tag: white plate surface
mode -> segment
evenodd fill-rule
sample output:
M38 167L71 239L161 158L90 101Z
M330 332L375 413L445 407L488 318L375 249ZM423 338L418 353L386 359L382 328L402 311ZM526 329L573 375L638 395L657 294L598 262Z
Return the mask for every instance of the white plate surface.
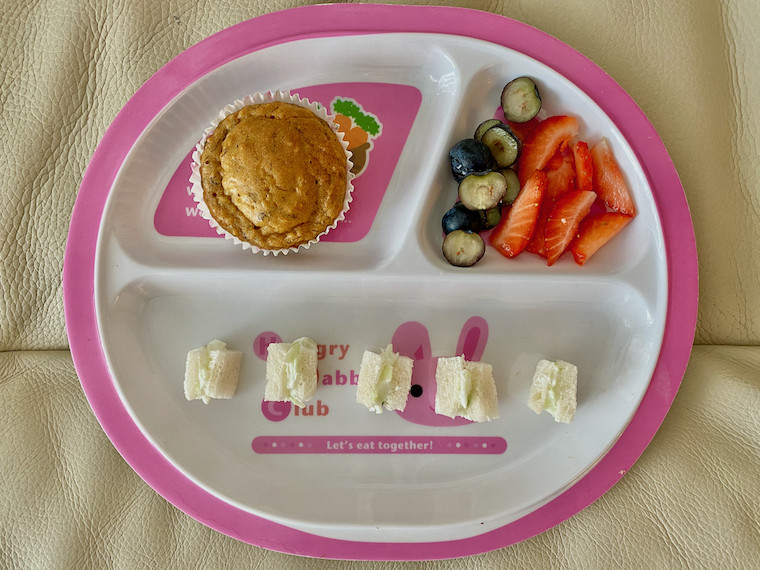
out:
M319 536L373 542L443 541L469 537L503 526L549 502L590 470L619 437L640 403L658 359L667 309L667 266L659 218L648 182L629 145L603 111L569 80L535 60L505 47L469 38L432 34L384 34L306 39L280 44L239 57L194 82L158 114L124 161L110 193L102 219L96 257L95 304L102 345L116 388L134 422L166 459L197 484L229 504L273 521ZM232 100L257 91L357 82L399 84L419 90L421 104L371 227L361 241L321 243L305 252L276 258L248 253L220 238L161 235L155 228L154 216L166 186L217 111ZM639 214L624 232L581 268L567 254L552 268L530 253L508 261L491 248L480 264L468 269L451 268L441 256L440 218L453 201L456 186L448 171L447 150L493 114L504 82L521 75L531 75L541 87L546 115L573 114L580 119L582 140L609 139L633 194ZM384 348L404 322L419 322L427 331L431 357L454 355L463 326L475 316L488 322L482 361L492 364L499 394L500 419L484 424L429 426L409 422L395 413L373 414L355 402L350 372L357 373L363 350ZM256 355L255 344L268 331L288 340L307 335L326 348L318 369L334 383L320 386L310 416L290 414L280 422L269 419L262 409L265 362ZM251 446L255 437L329 437L334 447L354 436L385 438L497 438L507 442L502 453L258 453ZM245 353L237 395L230 401L187 402L182 389L186 353L216 337ZM537 416L525 405L534 368L540 358L569 360L579 368L578 411L572 425L556 424L548 414ZM361 200L358 178L355 200Z

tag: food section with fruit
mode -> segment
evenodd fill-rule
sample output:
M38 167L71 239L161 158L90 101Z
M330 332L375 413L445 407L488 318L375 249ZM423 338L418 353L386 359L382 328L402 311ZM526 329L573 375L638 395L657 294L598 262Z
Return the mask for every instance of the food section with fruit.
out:
M489 245L506 258L511 259L526 251L544 258L551 267L567 252L571 253L575 262L582 266L602 247L620 233L636 215L636 208L625 178L606 137L591 146L581 137L579 119L571 115L546 115L541 119L542 101L539 88L530 77L519 77L506 84L501 93L500 107L505 119L494 118L486 119L476 127L473 137L461 140L450 149L448 158L453 178L457 185L457 201L442 217L443 240L441 253L450 264L459 267L471 267L482 259Z

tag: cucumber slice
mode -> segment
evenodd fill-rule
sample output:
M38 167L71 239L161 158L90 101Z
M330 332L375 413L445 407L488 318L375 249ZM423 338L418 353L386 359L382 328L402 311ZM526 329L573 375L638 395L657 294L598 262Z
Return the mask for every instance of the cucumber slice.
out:
M483 256L485 252L485 243L481 236L476 233L466 232L462 230L455 230L445 236L442 246L442 251L445 258L450 264L459 267L470 267L479 261Z
M510 121L521 123L526 122L533 118L537 115L541 108L542 103L539 91L535 83L528 77L519 77L507 83L502 92L501 97L501 104L505 117Z
M521 188L519 179L517 173L511 168L498 170L505 178L507 185L504 197L502 199L502 204L511 204L516 198Z
M508 126L500 123L499 125L491 127L482 135L481 142L487 146L491 152L496 163L499 168L507 168L515 163L519 155L521 147L521 143Z
M460 182L458 190L459 199L464 206L471 210L487 210L496 207L501 201L506 191L507 185L506 180L502 174L496 171L491 171L484 174L472 174L467 176Z

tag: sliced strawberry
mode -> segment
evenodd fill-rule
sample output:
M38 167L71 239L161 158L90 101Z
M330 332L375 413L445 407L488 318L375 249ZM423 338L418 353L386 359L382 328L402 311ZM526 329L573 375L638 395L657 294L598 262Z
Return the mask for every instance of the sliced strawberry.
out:
M588 145L586 142L578 141L572 145L572 149L574 157L576 174L576 189L583 191L593 191L593 165Z
M621 171L610 146L606 139L602 139L599 143L593 146L590 151L593 167L593 188L608 207L615 211L632 216L637 215L634 203Z
M490 244L506 257L512 258L522 252L534 233L541 204L545 194L548 181L545 173L538 169L523 186L509 210L493 231L490 237Z
M570 249L577 264L582 265L597 251L620 232L634 217L616 212L603 212L588 215L581 223L576 236L570 245Z
M555 155L558 160L556 162L552 158L552 169L547 168L543 169L547 176L548 181L547 192L547 197L555 200L569 191L574 189L575 172L574 159L573 154L569 152L565 152Z
M528 136L532 133L540 122L539 118L535 117L527 122L521 123L505 120L508 125L515 135L519 138L521 142L524 142Z
M557 261L575 236L581 222L589 212L596 198L595 192L572 190L559 199L551 210L546 226L546 233L545 237L547 264L551 266Z
M540 209L534 232L525 248L526 251L533 253L542 257L546 257L545 238L545 229L549 214L554 203L553 201L549 202L545 196Z
M525 249L530 252L545 257L546 253L545 240L545 228L551 211L557 199L574 188L575 169L573 155L569 152L555 154L544 169L547 176L547 190L542 204L534 234Z
M556 170L560 168L564 164L567 153L563 151L558 151L548 160L546 164L542 169L544 172L548 172Z
M578 134L579 124L576 118L571 116L554 116L541 121L524 140L517 167L519 178L522 184L532 175L533 171L543 169L558 149L566 146L569 140Z

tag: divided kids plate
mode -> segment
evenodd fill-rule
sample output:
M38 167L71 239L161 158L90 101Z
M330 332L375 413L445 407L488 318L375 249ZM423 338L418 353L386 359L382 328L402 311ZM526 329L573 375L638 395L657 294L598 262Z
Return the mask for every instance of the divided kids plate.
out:
M99 421L120 453L157 492L197 520L237 539L279 551L319 557L370 559L426 559L462 556L507 546L553 527L594 501L624 475L654 436L677 391L692 347L697 301L696 253L691 221L680 181L661 141L643 113L613 80L579 53L535 28L492 14L453 8L362 5L330 5L299 8L252 19L208 38L168 63L135 94L107 131L86 172L72 218L64 270L65 305L71 349L84 391ZM573 114L580 119L583 141L609 140L634 196L639 215L583 268L567 254L551 267L530 253L508 261L490 247L481 263L467 269L451 267L441 256L441 217L454 201L457 189L448 169L447 150L483 120L497 114L501 87L516 76L531 75L540 86L546 115ZM198 215L188 191L189 153L219 109L248 93L288 89L349 117L361 128L352 144L357 170L353 203L345 221L310 250L278 257L250 253L217 236ZM499 397L500 419L480 425L433 414L435 358L459 354L492 364ZM308 335L319 344L320 389L305 409L263 402L266 344ZM362 352L390 345L415 359L413 382L423 388L402 413L373 414L354 401ZM237 394L232 400L186 402L182 389L186 353L218 337L245 354ZM578 409L573 424L557 424L549 414L535 415L526 404L533 371L541 358L573 361L579 369Z

